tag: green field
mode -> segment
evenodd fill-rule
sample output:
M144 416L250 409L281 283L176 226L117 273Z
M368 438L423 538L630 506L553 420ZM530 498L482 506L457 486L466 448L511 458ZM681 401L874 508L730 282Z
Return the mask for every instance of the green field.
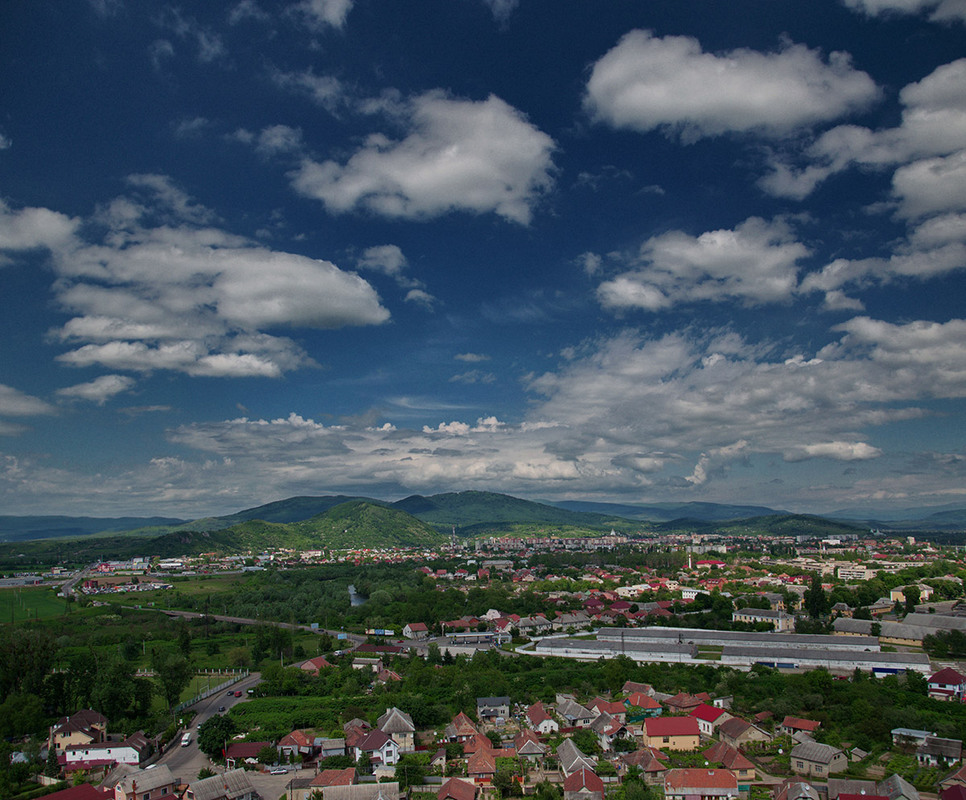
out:
M47 588L5 588L0 591L0 623L6 623L49 618L64 615L66 604L65 599L56 596L56 590Z

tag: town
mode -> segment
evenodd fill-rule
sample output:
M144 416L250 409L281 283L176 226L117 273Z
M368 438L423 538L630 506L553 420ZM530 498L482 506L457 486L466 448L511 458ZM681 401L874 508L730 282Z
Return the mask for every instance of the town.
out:
M63 800L156 800L173 796L193 800L433 800L479 800L534 794L545 800L711 799L853 800L857 797L960 800L966 791L961 745L966 732L966 604L961 604L966 563L962 550L903 537L830 538L693 535L636 539L613 533L597 537L493 537L439 547L299 551L284 547L245 554L137 558L11 574L0 581L9 623L2 630L3 796Z

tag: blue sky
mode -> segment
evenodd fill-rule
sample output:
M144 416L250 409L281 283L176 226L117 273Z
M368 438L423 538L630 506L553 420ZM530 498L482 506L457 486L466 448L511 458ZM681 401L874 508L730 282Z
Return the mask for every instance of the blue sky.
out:
M11 0L0 7L0 468L0 509L8 513L214 515L297 494L354 493L393 499L412 494L482 488L537 499L754 503L810 513L964 503L966 407L966 5L960 0L696 1L474 0L161 3L92 0L64 3Z

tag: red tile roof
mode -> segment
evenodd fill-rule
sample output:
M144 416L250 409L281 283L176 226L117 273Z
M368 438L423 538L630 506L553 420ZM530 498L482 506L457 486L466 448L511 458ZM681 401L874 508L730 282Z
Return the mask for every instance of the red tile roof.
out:
M604 789L603 781L592 770L585 768L576 771L567 777L564 782L564 792L578 792L582 791L595 792L599 792L603 797Z
M699 736L700 732L697 720L692 717L655 717L647 719L644 723L646 735L650 737L655 736Z

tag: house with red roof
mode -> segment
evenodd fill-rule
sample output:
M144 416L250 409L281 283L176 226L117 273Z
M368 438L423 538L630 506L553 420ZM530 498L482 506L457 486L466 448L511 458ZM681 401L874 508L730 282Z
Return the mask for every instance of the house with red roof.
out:
M966 677L953 668L946 667L929 677L927 682L929 698L958 701L963 701L966 690Z
M301 663L299 666L303 671L310 675L317 676L320 672L323 669L332 667L333 665L322 656L318 656Z
M785 734L791 736L802 733L808 734L810 737L821 726L821 722L790 716L786 716L781 724L779 728L779 733Z
M355 767L349 767L342 769L324 769L312 778L309 785L314 788L323 788L331 786L344 786L355 785L358 781L357 771Z
M467 760L467 775L478 783L490 783L496 771L495 757L492 751L482 748L469 756Z
M604 794L604 784L600 777L593 771L585 767L570 774L565 780L563 785L564 793L564 800L603 800Z
M398 762L400 753L399 746L392 738L378 728L367 734L354 745L354 754L357 761L363 753L367 754L372 764L387 765L393 765Z
M437 793L437 800L475 800L478 792L478 787L473 783L459 778L453 777L444 782Z
M724 709L702 703L696 707L690 712L690 716L694 717L698 722L700 732L704 735L709 737L713 736L716 729L719 725L731 718L731 715Z
M756 772L754 764L741 753L738 749L723 742L719 742L701 753L709 763L718 763L735 774L740 784L747 785L756 778Z
M628 766L634 766L640 769L646 783L654 785L663 782L663 775L669 768L663 762L669 759L667 755L652 747L644 747L633 752L622 754L620 759Z
M587 708L600 714L606 713L617 719L622 723L626 722L626 707L623 703L615 701L609 701L603 698L597 697L587 704Z
M555 732L559 730L559 724L549 715L542 702L536 702L527 709L526 716L527 722L534 731L544 735Z
M459 712L446 727L444 731L444 737L447 741L456 742L464 742L481 732L470 718L463 712Z
M684 692L680 692L665 701L665 705L674 712L688 713L701 704L706 702L711 703L711 696L706 692L702 692L694 695Z
M666 800L729 800L737 797L739 793L737 779L733 772L725 769L690 769L671 769L664 775L664 788Z
M664 749L682 751L692 751L698 748L700 741L700 731L697 720L692 717L655 717L644 720L643 741L645 745L659 749Z
M428 626L424 623L421 622L407 623L403 628L403 636L409 639L419 640L427 637L429 632Z
M638 720L644 717L653 716L659 716L663 710L662 706L652 697L641 692L635 692L625 699L624 703L628 710L628 718L634 720Z

